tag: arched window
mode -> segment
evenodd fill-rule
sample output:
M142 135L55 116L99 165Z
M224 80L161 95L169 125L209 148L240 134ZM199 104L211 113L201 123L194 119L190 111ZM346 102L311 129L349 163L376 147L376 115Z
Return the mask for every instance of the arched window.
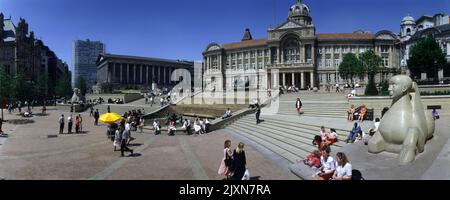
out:
M412 29L408 28L406 30L407 35L410 35L411 34L411 30Z
M295 63L300 61L300 49L299 40L296 38L293 37L286 39L283 44L284 61L287 63Z

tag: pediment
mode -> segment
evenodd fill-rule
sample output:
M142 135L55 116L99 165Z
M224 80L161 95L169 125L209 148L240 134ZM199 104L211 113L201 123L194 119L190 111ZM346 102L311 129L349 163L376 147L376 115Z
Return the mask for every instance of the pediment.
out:
M297 23L293 21L287 20L289 21L287 21L276 28L274 29L276 30L280 30L287 29L298 28L302 26Z

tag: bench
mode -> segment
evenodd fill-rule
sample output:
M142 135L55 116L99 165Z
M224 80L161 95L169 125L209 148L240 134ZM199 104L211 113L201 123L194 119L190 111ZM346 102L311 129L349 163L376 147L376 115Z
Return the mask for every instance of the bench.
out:
M431 105L427 106L427 109L430 110L436 109L437 110L441 110L442 108L442 106L440 105Z

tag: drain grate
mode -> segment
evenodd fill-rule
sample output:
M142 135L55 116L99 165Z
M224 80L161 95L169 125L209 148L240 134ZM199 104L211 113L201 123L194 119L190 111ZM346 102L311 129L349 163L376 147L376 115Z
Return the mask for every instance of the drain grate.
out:
M47 138L57 138L59 136L57 135L48 135Z

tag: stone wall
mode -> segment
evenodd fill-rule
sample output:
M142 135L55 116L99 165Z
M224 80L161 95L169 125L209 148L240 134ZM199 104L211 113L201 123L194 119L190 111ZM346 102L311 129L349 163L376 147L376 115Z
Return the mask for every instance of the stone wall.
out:
M350 98L349 99L349 108L352 104L356 106L354 107L358 107L363 104L367 106L367 108L372 109L373 107L375 114L374 112L374 117L381 117L381 111L382 111L384 107L390 107L392 102L392 98L388 97L352 97ZM426 110L427 106L437 105L441 105L442 109L437 111L442 115L450 115L450 96L422 96L422 102Z
M101 97L105 100L106 104L109 98L114 99L118 99L116 98L123 99L125 104L142 98L144 96L139 93L125 93L123 94L88 94L86 97L87 100L92 99L90 100L97 99L100 97Z

